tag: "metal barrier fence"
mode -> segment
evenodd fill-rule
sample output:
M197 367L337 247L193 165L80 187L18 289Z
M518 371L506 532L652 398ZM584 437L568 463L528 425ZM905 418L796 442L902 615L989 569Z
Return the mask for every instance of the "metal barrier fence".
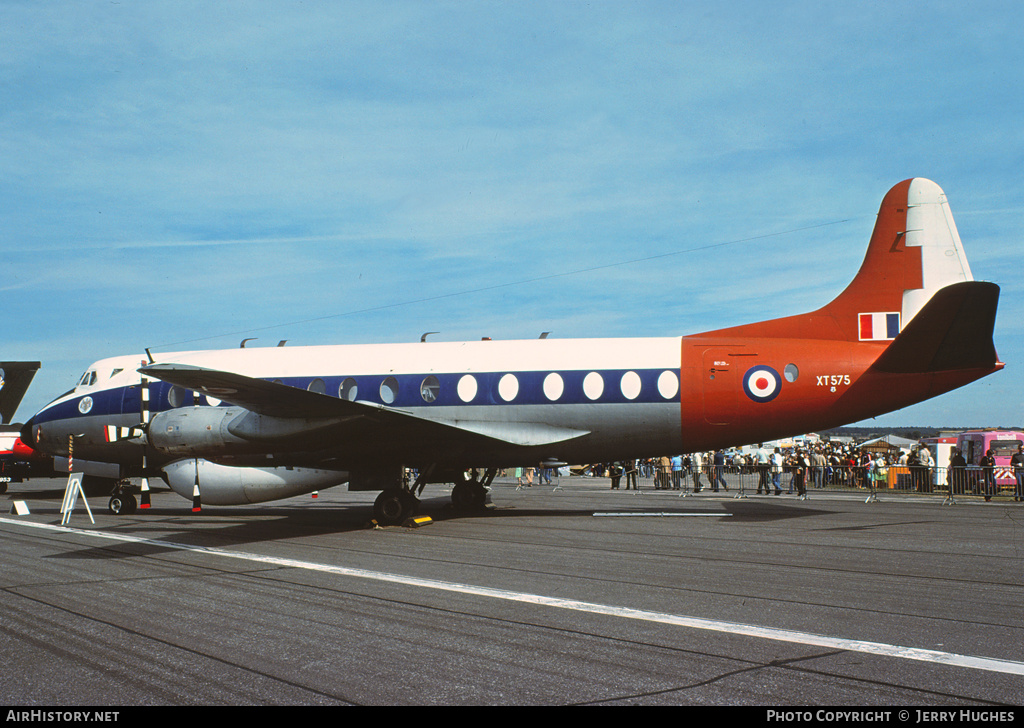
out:
M975 466L959 467L889 466L881 470L869 470L864 467L814 467L800 468L784 465L781 472L755 466L718 468L712 465L664 473L642 469L633 476L626 471L616 478L612 469L596 469L597 477L610 482L612 488L648 490L677 490L680 495L697 492L729 492L737 495L762 494L796 494L828 491L833 492L873 494L889 492L931 494L950 500L958 496L1003 496L1024 502L1024 472L1017 474L1009 467L983 468ZM529 477L525 474L517 479L511 470L497 480L507 484L513 482L519 485L551 485L555 487L569 482L567 476L538 469ZM589 480L591 476L581 476L579 483Z

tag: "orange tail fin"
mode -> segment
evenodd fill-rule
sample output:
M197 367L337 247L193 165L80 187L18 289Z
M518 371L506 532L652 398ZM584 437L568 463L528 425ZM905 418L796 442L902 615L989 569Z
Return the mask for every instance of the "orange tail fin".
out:
M856 276L843 292L830 303L815 312L711 332L710 336L737 336L886 342L895 338L939 290L953 284L973 280L945 194L934 182L919 177L898 183L883 198L865 258Z

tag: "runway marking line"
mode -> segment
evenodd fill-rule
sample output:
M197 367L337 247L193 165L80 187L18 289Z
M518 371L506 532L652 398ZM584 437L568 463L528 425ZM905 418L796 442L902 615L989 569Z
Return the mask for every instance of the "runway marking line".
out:
M0 517L2 523L108 540L149 545L246 561L450 592L486 597L503 600L689 628L862 653L1014 675L1024 675L1024 662L967 655L867 641L830 637L811 633L693 617L587 602L396 574L199 546L193 546L155 539L148 539L129 535L78 529L59 525L45 524Z

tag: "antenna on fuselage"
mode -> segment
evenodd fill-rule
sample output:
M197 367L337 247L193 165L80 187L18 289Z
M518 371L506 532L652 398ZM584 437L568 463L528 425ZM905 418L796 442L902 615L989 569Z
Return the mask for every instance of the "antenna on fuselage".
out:
M246 343L253 340L257 340L256 339L255 337L251 338L247 338L243 339L240 343L240 348L246 348Z
M421 340L420 338L421 343L425 343L428 336L434 334L438 334L441 332L427 332L423 334L422 333Z

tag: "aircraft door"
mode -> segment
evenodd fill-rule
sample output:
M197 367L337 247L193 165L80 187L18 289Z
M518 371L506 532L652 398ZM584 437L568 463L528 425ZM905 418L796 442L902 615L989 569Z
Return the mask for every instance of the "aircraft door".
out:
M682 432L685 451L702 450L718 447L740 426L748 424L746 414L749 410L743 384L744 377L756 363L758 354L741 343L722 344L684 340L681 369L681 384L683 389Z
M124 415L133 415L141 422L141 417L142 401L141 388L138 384L124 387L122 397L122 402L121 413Z

